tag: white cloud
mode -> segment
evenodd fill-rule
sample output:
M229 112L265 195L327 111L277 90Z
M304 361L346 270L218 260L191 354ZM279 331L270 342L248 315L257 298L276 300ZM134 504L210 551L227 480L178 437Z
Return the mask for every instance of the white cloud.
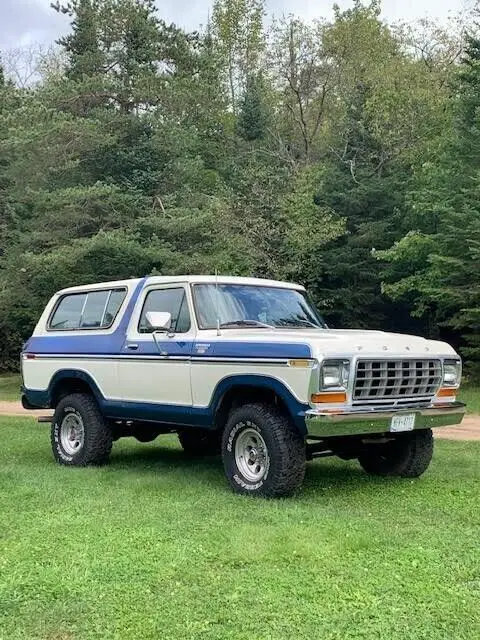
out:
M0 0L0 48L14 48L28 45L35 42L50 43L69 26L65 18L50 8L50 0Z
M427 16L444 21L448 18L449 14L455 13L461 10L469 0L382 0L382 16L389 21L409 21ZM333 3L328 0L318 0L314 3L307 0L269 0L275 12L280 8L285 13L292 12L306 19L311 19L321 16L331 16ZM344 10L352 6L351 0L337 0L337 4Z
M37 42L46 44L52 42L68 29L68 18L55 12L50 7L50 0L0 0L0 49L16 47ZM383 5L384 9L383 14L386 19L391 21L402 20L412 20L427 15L444 20L448 17L449 13L458 11L473 0L384 0ZM159 0L160 15L168 22L174 22L187 29L194 29L206 23L211 5L210 0ZM305 19L312 19L318 17L331 17L333 0L267 0L267 7L270 13L278 15L293 13ZM352 5L351 0L336 0L343 9Z

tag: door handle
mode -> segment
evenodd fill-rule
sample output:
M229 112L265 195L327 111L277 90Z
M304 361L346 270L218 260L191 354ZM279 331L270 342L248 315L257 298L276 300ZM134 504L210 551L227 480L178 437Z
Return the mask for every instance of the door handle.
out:
M135 343L129 343L131 344L127 344L125 348L131 350L137 350L139 345Z

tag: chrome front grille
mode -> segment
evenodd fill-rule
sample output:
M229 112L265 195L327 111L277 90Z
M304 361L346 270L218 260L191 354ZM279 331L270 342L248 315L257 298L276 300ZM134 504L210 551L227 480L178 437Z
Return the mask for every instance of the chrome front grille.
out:
M436 393L442 381L442 366L440 360L428 359L396 359L394 360L361 360L357 362L353 396L354 401L361 401L410 398L432 396Z

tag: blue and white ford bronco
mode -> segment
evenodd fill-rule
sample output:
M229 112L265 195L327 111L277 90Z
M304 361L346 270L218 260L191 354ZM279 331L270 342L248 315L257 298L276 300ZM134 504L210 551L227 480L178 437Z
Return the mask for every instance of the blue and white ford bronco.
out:
M386 476L418 477L427 469L433 454L432 428L461 423L466 408L455 399L461 376L461 359L448 344L413 336L371 331L328 329L300 285L261 279L212 276L151 277L68 288L52 296L22 353L23 403L27 409L53 408L51 442L54 456L60 464L80 466L106 463L115 439L131 435L143 442L153 441L159 434L176 432L187 454L207 455L221 453L227 479L236 492L264 496L287 496L299 488L304 478L306 461L314 457L336 455L343 459L357 459L367 473Z

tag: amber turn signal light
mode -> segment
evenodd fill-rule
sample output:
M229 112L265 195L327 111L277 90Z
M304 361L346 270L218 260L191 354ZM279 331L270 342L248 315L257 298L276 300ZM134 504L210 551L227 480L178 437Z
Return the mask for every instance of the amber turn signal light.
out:
M347 400L347 394L344 392L321 392L311 395L311 400L313 404L322 403L327 404L334 403L345 403Z
M437 393L437 397L455 397L457 392L457 388L449 388L443 387L445 388L440 388L438 392Z

